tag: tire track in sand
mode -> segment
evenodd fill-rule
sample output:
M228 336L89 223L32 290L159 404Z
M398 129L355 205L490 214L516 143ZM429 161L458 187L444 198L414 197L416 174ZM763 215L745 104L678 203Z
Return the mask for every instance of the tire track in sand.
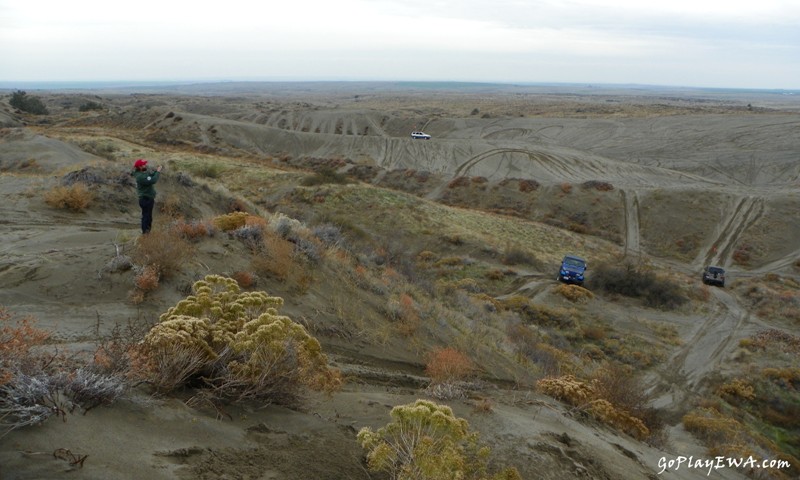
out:
M656 406L664 408L672 408L680 411L687 400L696 395L702 394L707 385L708 379L724 368L724 364L738 347L738 343L741 339L753 334L765 326L739 305L734 297L723 289L711 289L715 304L705 318L684 341L682 345L662 366L657 372L653 372L648 383L653 386Z
M696 267L701 268L707 265L728 266L733 251L741 235L749 228L763 215L765 207L763 198L750 196L739 199L729 217L721 223L723 227L715 236L713 242L700 253L693 263Z
M624 255L636 253L640 253L640 223L639 202L637 194L633 191L620 190L623 199L624 211L625 244Z

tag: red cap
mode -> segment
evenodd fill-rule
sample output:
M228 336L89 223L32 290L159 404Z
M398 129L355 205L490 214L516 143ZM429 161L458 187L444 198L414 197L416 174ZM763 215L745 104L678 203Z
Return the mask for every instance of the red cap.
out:
M134 164L134 168L141 168L146 166L147 164L147 160L141 159L137 159Z

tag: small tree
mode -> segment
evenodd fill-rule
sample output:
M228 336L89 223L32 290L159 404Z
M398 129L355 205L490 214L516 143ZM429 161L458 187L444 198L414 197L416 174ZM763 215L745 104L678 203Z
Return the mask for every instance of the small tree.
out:
M512 467L492 476L486 474L487 461L490 451L488 447L481 447L478 443L478 434L469 431L467 420L455 417L450 407L419 399L415 403L394 407L391 412L392 422L374 432L368 427L362 429L357 437L363 448L368 450L367 459L370 470L388 472L393 480L490 480L521 480L518 471Z
M49 113L43 102L39 98L27 95L25 91L19 90L13 92L9 104L13 107L26 112L37 115L45 115Z

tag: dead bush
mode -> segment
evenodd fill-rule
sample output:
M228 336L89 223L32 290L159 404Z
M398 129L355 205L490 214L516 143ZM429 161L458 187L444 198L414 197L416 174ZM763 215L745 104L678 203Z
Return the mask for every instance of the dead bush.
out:
M205 222L199 221L187 221L179 219L173 223L171 228L181 237L191 241L213 235L213 226Z
M75 407L81 407L85 412L98 405L111 403L121 395L126 388L125 378L119 375L95 372L87 366L75 369L75 359L38 349L49 337L49 333L35 328L30 318L16 319L4 309L0 308L0 392L0 428L7 431L40 423L54 415L64 416Z
M16 372L31 372L35 370L36 357L32 353L33 348L43 344L50 337L49 333L34 326L34 321L31 317L17 318L0 305L0 385L7 383Z
M67 186L59 185L44 193L44 199L47 204L55 208L63 209L67 209L75 211L84 211L90 204L94 197L90 190L82 183L77 183Z
M246 289L252 287L256 285L256 278L254 274L250 272L246 271L237 271L230 276L236 281L239 286Z
M185 262L193 256L193 247L174 230L166 231L152 231L138 238L132 257L135 264L145 266L152 266L156 267L159 278L167 278L180 270Z
M182 215L181 197L175 194L167 194L159 203L159 211L163 214L171 218L180 218Z
M465 380L475 373L476 368L473 362L463 353L453 348L448 347L434 350L428 354L425 372L431 379L432 383L449 383Z
M147 265L135 276L134 281L136 288L146 293L156 290L159 285L159 274L158 267L154 265Z
M263 238L261 250L256 253L251 262L252 267L257 273L273 277L284 282L289 278L292 271L298 268L295 261L294 254L294 244L271 231L266 231Z

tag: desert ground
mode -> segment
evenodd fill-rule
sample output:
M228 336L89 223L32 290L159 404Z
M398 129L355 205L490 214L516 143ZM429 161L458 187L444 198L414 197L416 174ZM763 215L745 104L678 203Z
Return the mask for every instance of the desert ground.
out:
M344 384L332 394L308 390L295 402L234 402L211 407L193 402L192 386L159 396L145 385L131 385L115 400L91 409L71 408L36 425L13 428L13 416L0 417L0 479L212 479L384 479L392 475L370 470L356 435L365 426L376 430L389 422L392 407L426 399L450 406L491 449L490 471L513 466L524 479L799 478L800 441L800 93L638 87L359 83L225 83L124 89L28 91L47 105L47 115L32 115L9 105L10 90L0 100L0 304L7 312L6 327L25 317L51 336L39 348L85 364L113 340L138 341L163 313L190 294L192 283L212 274L253 280L245 288L284 298L281 311L318 339L331 367L340 370ZM136 275L141 269L139 210L129 172L138 157L165 168L157 188L154 233L244 210L276 231L311 232L333 227L338 239L309 253L298 238L284 270L262 265L240 233L220 230L185 242L190 254L152 290L137 292ZM649 433L638 436L591 413L591 406L548 395L541 380L569 376L588 385L610 370L618 393L637 398L639 411L619 400L620 410L643 419ZM450 397L438 395L429 368L432 351L455 348L475 365ZM749 457L786 460L785 468L662 468L665 460ZM588 259L587 281L573 298L554 277L565 253ZM613 271L659 278L654 298L613 289L603 272ZM83 209L60 208L46 199L56 187L86 185L92 201ZM708 264L726 268L725 288L704 285L699 275ZM120 268L115 259L133 257L133 268ZM431 140L411 139L414 129L431 134Z

